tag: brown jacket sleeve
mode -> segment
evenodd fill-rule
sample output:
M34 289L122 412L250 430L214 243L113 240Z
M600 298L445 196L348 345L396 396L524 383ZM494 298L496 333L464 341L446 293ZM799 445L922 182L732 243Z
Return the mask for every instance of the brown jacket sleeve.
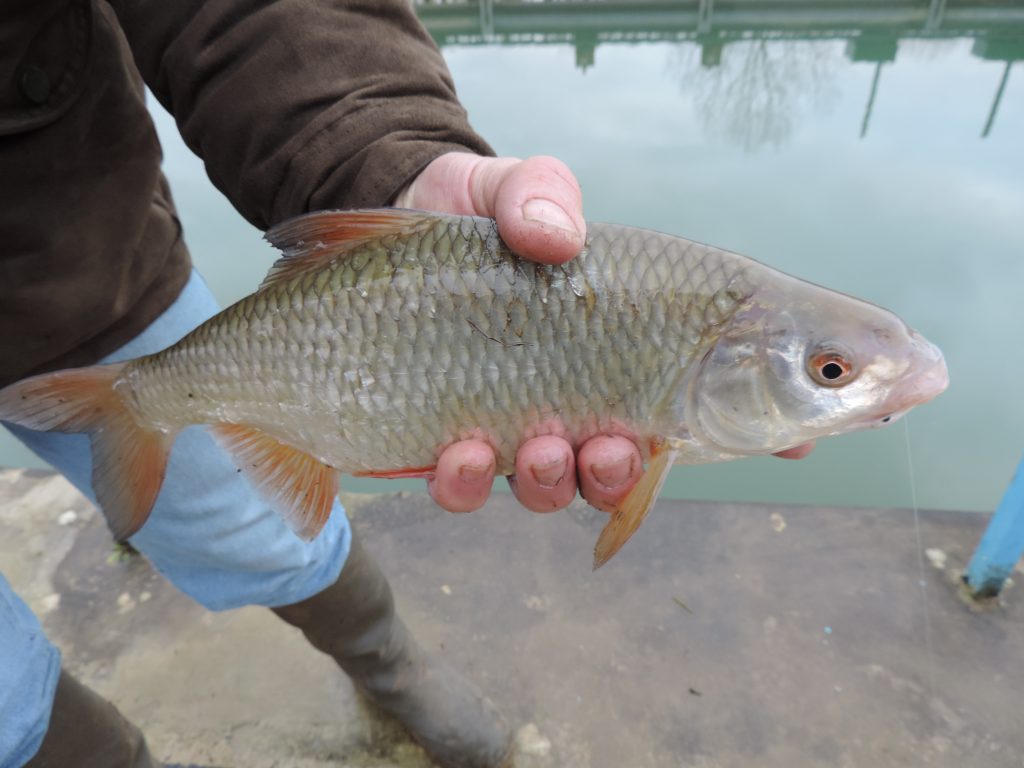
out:
M114 6L145 81L176 119L187 144L204 160L210 178L248 220L261 229L297 213L319 208L364 207L388 204L402 187L432 159L452 149L492 154L487 144L471 129L439 51L412 12L408 0L180 0L115 0Z

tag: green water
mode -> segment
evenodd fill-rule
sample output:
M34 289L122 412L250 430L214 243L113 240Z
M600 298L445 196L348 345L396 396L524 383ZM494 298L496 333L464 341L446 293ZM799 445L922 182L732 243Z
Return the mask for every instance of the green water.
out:
M567 161L581 180L588 217L668 231L742 252L796 275L891 307L945 350L953 382L946 395L910 415L909 437L918 502L923 507L987 510L995 506L1024 450L1024 357L1020 353L1024 316L1024 62L1024 6L1005 4L956 6L951 2L923 5L828 3L791 4L735 3L725 17L708 14L712 4L604 3L454 3L421 9L443 50L474 125L502 155L554 154ZM905 426L825 440L805 462L757 459L710 467L676 468L666 490L672 497L873 506L911 505ZM170 176L194 258L224 303L254 290L274 255L208 183L200 164L182 145L167 114L156 112ZM5 435L0 443L0 465L37 464ZM422 487L417 482L345 481L354 491Z

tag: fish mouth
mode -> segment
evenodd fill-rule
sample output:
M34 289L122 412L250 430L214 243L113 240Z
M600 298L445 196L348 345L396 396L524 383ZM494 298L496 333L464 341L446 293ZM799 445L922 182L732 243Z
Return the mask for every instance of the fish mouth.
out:
M911 335L916 353L911 372L905 375L902 380L895 385L884 403L877 418L882 424L897 420L913 407L928 402L944 392L949 386L949 374L943 353L914 330Z

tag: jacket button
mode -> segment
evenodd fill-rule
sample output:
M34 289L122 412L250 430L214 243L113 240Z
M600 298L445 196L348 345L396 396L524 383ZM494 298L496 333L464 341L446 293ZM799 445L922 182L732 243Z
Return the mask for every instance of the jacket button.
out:
M50 78L39 66L28 66L21 73L19 84L22 95L31 103L35 105L42 105L48 98L51 91Z

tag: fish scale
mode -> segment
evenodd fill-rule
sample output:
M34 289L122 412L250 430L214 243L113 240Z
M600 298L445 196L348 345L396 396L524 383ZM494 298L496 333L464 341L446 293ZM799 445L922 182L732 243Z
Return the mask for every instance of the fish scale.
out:
M682 280L670 293L693 295L695 303L715 306L715 287L697 284L710 272L693 267L704 254L687 251L680 254L694 263L686 270L673 269L672 240L608 225L592 225L588 247L578 260L564 268L519 263L499 244L493 223L457 220L407 244L395 239L351 251L331 265L334 281L304 278L267 291L266 299L248 299L259 322L249 331L260 335L267 317L287 316L287 323L264 332L280 344L266 355L269 375L279 377L272 401L306 401L307 397L294 383L313 380L336 396L337 414L311 409L313 418L342 422L404 424L397 438L382 442L374 432L360 442L331 433L310 444L288 431L275 433L310 454L355 471L376 471L397 463L415 467L432 465L441 446L480 429L498 449L501 470L509 471L522 434L538 427L536 414L557 412L567 432L582 440L582 421L611 397L620 404L599 426L618 421L641 433L649 430L652 413L697 340L707 335L707 328L686 330L685 302L648 301L654 285L664 290L670 275ZM228 418L239 423L266 425L277 417L262 411L267 398L245 400L235 397ZM360 379L346 381L325 369L319 379L308 374L311 361L328 359L336 369L370 371L374 384L362 389ZM289 354L289 344L311 327L337 343L334 349L318 344L312 354ZM346 297L347 312L331 302L289 302L304 291L327 288ZM429 398L412 398L407 379L427 381ZM437 304L431 324L420 314L423 294ZM646 312L624 311L626 296L648 303ZM611 256L624 237L640 253ZM571 283L584 286L596 303L589 310L580 290L564 290ZM505 327L514 315L523 331L509 340ZM425 267L419 258L433 237L432 258ZM224 402L232 382L219 385L216 400ZM722 322L721 312L712 310L713 322ZM516 298L508 302L508 285Z
M491 220L449 217L411 238L388 237L362 245L324 265L323 269L259 291L168 351L138 363L139 408L168 427L218 420L255 425L332 465L358 472L433 465L441 448L468 434L484 435L498 451L499 471L510 472L522 434L542 432L539 413L559 414L552 427L581 441L588 432L618 424L640 435L649 433L667 388L700 340L709 341L707 322L722 323L724 317L716 305L728 284L742 278L749 266L737 260L732 271L725 270L715 249L693 246L680 250L675 239L609 225L591 224L586 250L568 266L554 267L518 262L500 241ZM308 419L293 426L276 424L281 405L304 404ZM174 389L159 383L174 380L183 358L191 359L188 380ZM246 387L247 369L257 372L258 386ZM714 260L713 270L699 268L703 259ZM613 402L601 419L588 419ZM710 274L723 281L721 285L708 284ZM698 316L703 327L689 327Z
M519 263L499 241L492 221L453 218L406 242L393 238L363 246L332 261L326 269L262 291L233 307L198 337L140 363L139 389L157 394L142 406L174 428L180 425L182 397L150 382L169 380L182 355L208 358L189 379L194 402L217 402L215 412L185 411L192 420L224 419L268 428L278 417L277 402L309 402L309 395L332 404L330 413L313 403L308 416L334 424L402 424L404 428L386 441L373 429L360 441L353 429L329 431L310 441L311 424L270 431L312 455L352 471L378 471L398 463L413 467L432 465L440 447L479 429L497 447L501 471L510 471L522 433L538 427L536 414L558 412L562 428L579 440L584 437L582 421L611 398L618 404L599 427L618 420L640 434L649 430L652 411L704 328L686 331L686 303L649 300L651 288L674 276L681 282L672 293L690 293L698 303L712 302L715 288L694 284L694 276L707 271L673 269L672 241L608 225L592 224L587 250L565 268ZM238 386L242 370L255 367L269 392ZM640 250L636 255L614 251L624 242ZM263 344L232 343L240 334ZM426 383L419 397L409 380ZM646 311L631 311L638 300L648 304ZM225 355L245 357L224 366ZM341 371L365 372L346 380ZM693 264L702 254L683 253ZM521 332L508 334L512 322ZM422 261L425 246L432 259ZM365 387L366 371L374 381Z

